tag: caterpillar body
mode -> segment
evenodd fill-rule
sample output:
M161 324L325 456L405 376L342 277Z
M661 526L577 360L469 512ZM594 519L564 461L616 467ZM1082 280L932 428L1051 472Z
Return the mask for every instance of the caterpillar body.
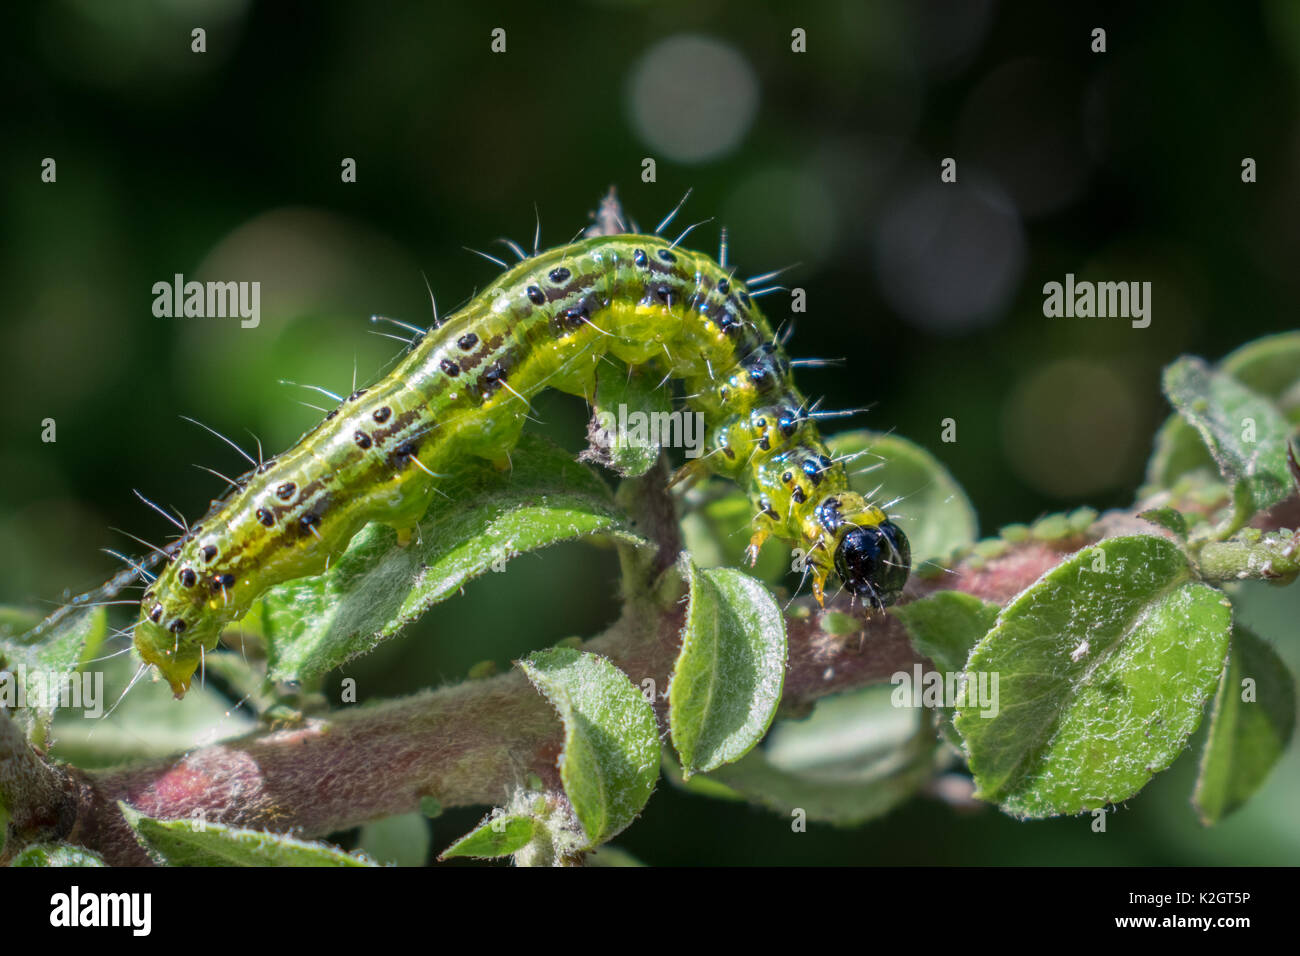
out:
M881 509L850 490L845 466L829 457L807 404L792 384L789 361L746 287L713 259L647 234L589 238L536 255L514 265L460 310L429 330L385 378L352 394L285 453L259 466L167 552L167 561L144 595L133 643L145 663L156 666L178 697L184 696L206 650L214 650L223 626L241 617L261 594L280 582L321 573L368 521L388 524L405 543L434 496L443 467L470 455L502 463L521 433L531 397L547 387L591 397L598 363L606 352L631 365L666 358L673 377L683 380L689 407L705 416L707 453L687 467L731 477L746 489L755 506L751 561L766 538L773 535L802 549L818 602L833 568L850 592L877 608L895 601L908 577L910 558L906 538Z

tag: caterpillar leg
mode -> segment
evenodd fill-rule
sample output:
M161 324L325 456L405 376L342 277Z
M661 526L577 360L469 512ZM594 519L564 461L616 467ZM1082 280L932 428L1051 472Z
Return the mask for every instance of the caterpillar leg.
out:
M764 543L771 533L768 529L760 529L753 534L746 549L746 556L751 567L756 565L759 553Z
M693 459L682 466L673 474L667 484L668 489L682 483L684 490L689 488L702 478L707 476L709 470L707 466L702 463L702 459Z
M812 590L819 607L824 607L825 601L824 588L824 584L829 572L825 569L820 567L815 567L813 570Z
M414 526L395 528L397 535L397 542L399 546L404 548L410 545L414 538L416 530Z

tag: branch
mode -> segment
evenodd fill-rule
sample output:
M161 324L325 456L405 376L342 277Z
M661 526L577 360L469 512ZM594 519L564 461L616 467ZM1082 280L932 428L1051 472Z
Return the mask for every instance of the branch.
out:
M536 773L550 789L561 789L556 762L562 746L562 728L552 708L517 671L392 701L338 711L293 728L255 733L164 760L94 772L43 765L27 747L29 772L34 760L47 780L37 804L46 807L40 838L67 840L98 851L112 864L138 864L146 860L115 805L120 799L148 815L171 819L202 816L206 821L315 837L388 815L414 811L424 796L434 796L442 806L500 805L529 772ZM788 619L789 663L782 701L783 713L803 713L824 696L880 682L920 661L899 621L880 612L864 619L861 633L837 637L821 629L822 613L802 602ZM604 634L586 643L583 649L607 656L638 684L648 677L665 690L679 649L685 607L673 601L655 617L641 601ZM961 567L936 582L914 582L912 599L948 586L999 601L1013 596L1061 560L1062 550L1037 542L1021 546L974 572ZM675 519L660 503L650 499L641 514L657 514L665 527ZM666 702L659 699L655 708L662 728L666 728ZM827 611L856 613L843 601L829 605Z

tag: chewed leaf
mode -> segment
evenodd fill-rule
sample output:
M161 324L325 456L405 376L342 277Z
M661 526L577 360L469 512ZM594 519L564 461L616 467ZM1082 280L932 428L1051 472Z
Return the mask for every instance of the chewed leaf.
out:
M1231 655L1217 692L1193 801L1204 823L1214 824L1241 806L1263 783L1290 742L1294 729L1296 704L1295 681L1284 662L1268 644L1242 626L1233 630Z
M972 543L978 534L975 510L963 490L943 465L927 450L898 436L867 431L855 431L833 436L827 441L834 458L862 453L847 464L852 489L866 495L874 491L874 500L882 504L896 501L899 514L894 520L909 538L914 565L944 557L958 547Z
M86 656L86 648L96 648L103 641L107 627L107 617L103 607L73 610L39 633L29 629L16 634L18 625L31 622L20 616L10 614L7 626L0 624L0 697L23 702L11 712L22 723L28 736L43 738L62 697L73 701L69 680ZM76 699L81 699L81 688L76 688Z
M691 591L682 644L669 687L669 724L684 776L713 769L741 758L762 738L773 718L781 698L786 660L786 638L783 615L769 591L760 582L728 567L701 571L686 559L683 569Z
M560 772L565 792L591 847L607 841L635 820L652 793L658 776L660 753L657 723L651 705L627 676L604 657L570 648L553 648L537 652L518 664L529 679L557 710L564 725L565 743L560 759Z
M456 842L440 855L440 859L459 857L494 858L511 855L524 848L542 831L543 823L534 817L526 814L498 814L491 817Z
M1227 651L1232 609L1222 593L1193 579L1189 564L1180 547L1161 537L1139 535L1109 539L1083 550L1047 573L1004 609L997 624L975 648L967 664L967 674L987 674L995 693L995 707L959 706L954 725L966 743L980 798L999 802L1006 812L1023 818L1077 813L1128 798L1173 761L1201 720L1203 707L1217 684Z
M1239 489L1245 489L1254 511L1264 510L1288 497L1292 489L1286 458L1287 442L1293 429L1281 410L1269 399L1253 391L1225 372L1213 370L1202 359L1183 357L1165 370L1164 387L1171 403L1187 422L1196 428L1224 477Z
M138 812L120 801L118 806L143 847L159 862L176 866L247 866L370 867L378 865L366 857L347 853L329 844L305 841L281 834L233 827L191 819L175 820L159 820Z
M17 854L9 865L13 867L106 867L107 865L99 854L82 847L64 844L38 844L27 847Z
M1270 401L1292 425L1300 424L1300 332L1289 332L1262 338L1247 344L1224 358L1217 366L1218 371L1231 377L1254 393ZM1147 482L1162 488L1170 488L1181 476L1197 471L1218 472L1217 466L1196 428L1175 411L1162 426L1156 436L1155 448L1147 468Z
M627 477L640 477L655 464L664 438L682 448L690 439L703 443L704 429L693 430L694 421L687 410L672 411L671 391L662 386L662 377L651 365L629 368L621 363L608 363L598 369L593 415L588 431L591 447L580 456L580 460L602 464ZM690 435L685 429L692 426Z
M368 650L421 616L430 606L456 593L462 585L516 555L585 536L607 535L635 544L643 543L613 502L612 494L600 478L551 443L525 435L513 455L513 469L503 473L486 464L473 463L460 468L440 486L446 497L436 495L410 546L400 547L391 528L373 523L357 535L341 559L325 574L288 583L270 591L261 604L262 621L271 646L272 679L307 681Z

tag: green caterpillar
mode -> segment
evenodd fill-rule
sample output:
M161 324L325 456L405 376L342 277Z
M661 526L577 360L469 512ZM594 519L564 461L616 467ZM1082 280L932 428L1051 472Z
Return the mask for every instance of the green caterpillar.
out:
M547 387L590 397L598 363L607 351L630 366L667 357L673 377L683 379L689 407L705 416L707 453L687 468L724 475L745 486L757 510L748 554L752 562L768 535L800 547L819 603L832 567L850 592L876 608L896 601L909 575L908 540L880 509L849 489L844 463L831 460L806 403L792 384L789 361L747 290L713 259L647 234L587 239L523 259L452 316L428 331L391 373L370 387L354 392L284 454L261 465L167 552L168 561L145 593L133 643L145 663L156 666L179 698L186 692L206 650L214 649L223 626L241 617L261 594L280 582L321 573L368 521L394 527L405 544L429 505L444 466L472 455L502 464L521 433L530 397Z

